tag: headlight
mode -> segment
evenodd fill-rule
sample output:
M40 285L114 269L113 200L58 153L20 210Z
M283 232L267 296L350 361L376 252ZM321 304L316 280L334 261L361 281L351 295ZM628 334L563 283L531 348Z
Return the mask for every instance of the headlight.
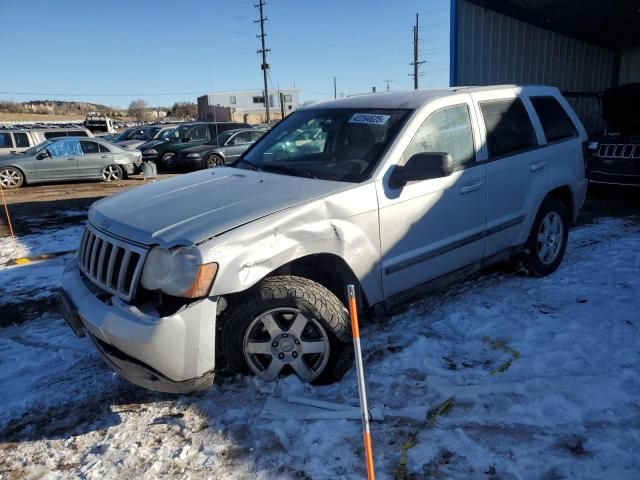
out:
M217 263L202 264L197 250L189 247L180 247L176 249L169 250L159 247L153 247L149 253L144 264L141 280L142 286L149 290L160 290L169 295L190 298L204 297L209 292L218 268Z
M155 149L147 149L142 152L143 155L157 155L158 153L159 152Z
M591 141L590 143L589 141L587 148L590 150L597 150L599 145L597 141Z
M188 153L186 156L186 158L200 158L200 154L198 153Z

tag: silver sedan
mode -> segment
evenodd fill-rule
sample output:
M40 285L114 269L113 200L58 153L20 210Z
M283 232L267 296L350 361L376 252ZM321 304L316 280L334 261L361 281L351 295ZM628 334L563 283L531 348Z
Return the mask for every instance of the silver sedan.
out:
M104 181L112 181L119 180L127 175L135 173L141 165L141 151L126 149L97 138L77 137L61 137L47 141L24 152L0 156L0 184L3 188L10 189L18 188L27 183L35 183L82 179L100 179Z

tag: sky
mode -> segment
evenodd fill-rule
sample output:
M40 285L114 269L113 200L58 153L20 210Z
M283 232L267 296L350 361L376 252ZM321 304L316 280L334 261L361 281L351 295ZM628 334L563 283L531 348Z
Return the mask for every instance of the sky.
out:
M0 43L5 49L0 69L0 100L24 101L35 99L80 100L126 108L132 100L142 98L154 106L169 106L178 101L196 101L197 96L209 92L264 88L257 51L259 47L256 0L155 0L91 0L0 0ZM333 76L337 79L337 95L369 92L375 86L378 91L386 90L386 79L391 90L413 89L412 69L413 27L416 12L420 14L420 60L427 62L421 66L420 88L448 86L449 76L449 0L405 0L401 1L365 0L265 0L268 59L270 66L270 88L301 88L301 101L322 100L333 96Z

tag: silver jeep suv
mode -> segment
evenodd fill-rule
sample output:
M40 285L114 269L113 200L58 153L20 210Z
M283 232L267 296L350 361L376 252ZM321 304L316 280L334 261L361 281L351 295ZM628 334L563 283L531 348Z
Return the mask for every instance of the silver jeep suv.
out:
M351 364L350 331L345 305L345 284L357 284L363 310L388 305L445 279L451 279L490 264L514 259L532 275L550 275L563 259L569 227L583 204L586 188L583 154L584 128L557 88L538 86L503 86L370 94L321 103L294 112L260 139L232 166L201 171L137 188L97 202L91 209L76 261L64 272L61 302L65 318L78 335L88 335L109 364L126 379L150 389L182 393L211 385L218 358L234 370L273 380L284 374L295 374L308 383L337 380Z

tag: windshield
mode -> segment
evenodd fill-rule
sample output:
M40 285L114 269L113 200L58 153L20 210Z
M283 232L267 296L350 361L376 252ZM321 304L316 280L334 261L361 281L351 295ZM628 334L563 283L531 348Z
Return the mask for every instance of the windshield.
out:
M144 130L144 133L140 136L136 138L139 140L150 140L154 138L156 134L160 129L157 127L152 127Z
M266 134L251 150L234 165L240 168L256 169L306 177L349 182L360 182L369 175L378 162L383 152L397 134L408 116L410 110L390 109L324 109L320 110L301 110L287 117Z
M32 147L22 152L23 154L28 155L33 155L47 148L47 147L53 142L49 140L42 143L38 145Z
M128 129L121 132L111 141L116 142L127 140L134 129Z

